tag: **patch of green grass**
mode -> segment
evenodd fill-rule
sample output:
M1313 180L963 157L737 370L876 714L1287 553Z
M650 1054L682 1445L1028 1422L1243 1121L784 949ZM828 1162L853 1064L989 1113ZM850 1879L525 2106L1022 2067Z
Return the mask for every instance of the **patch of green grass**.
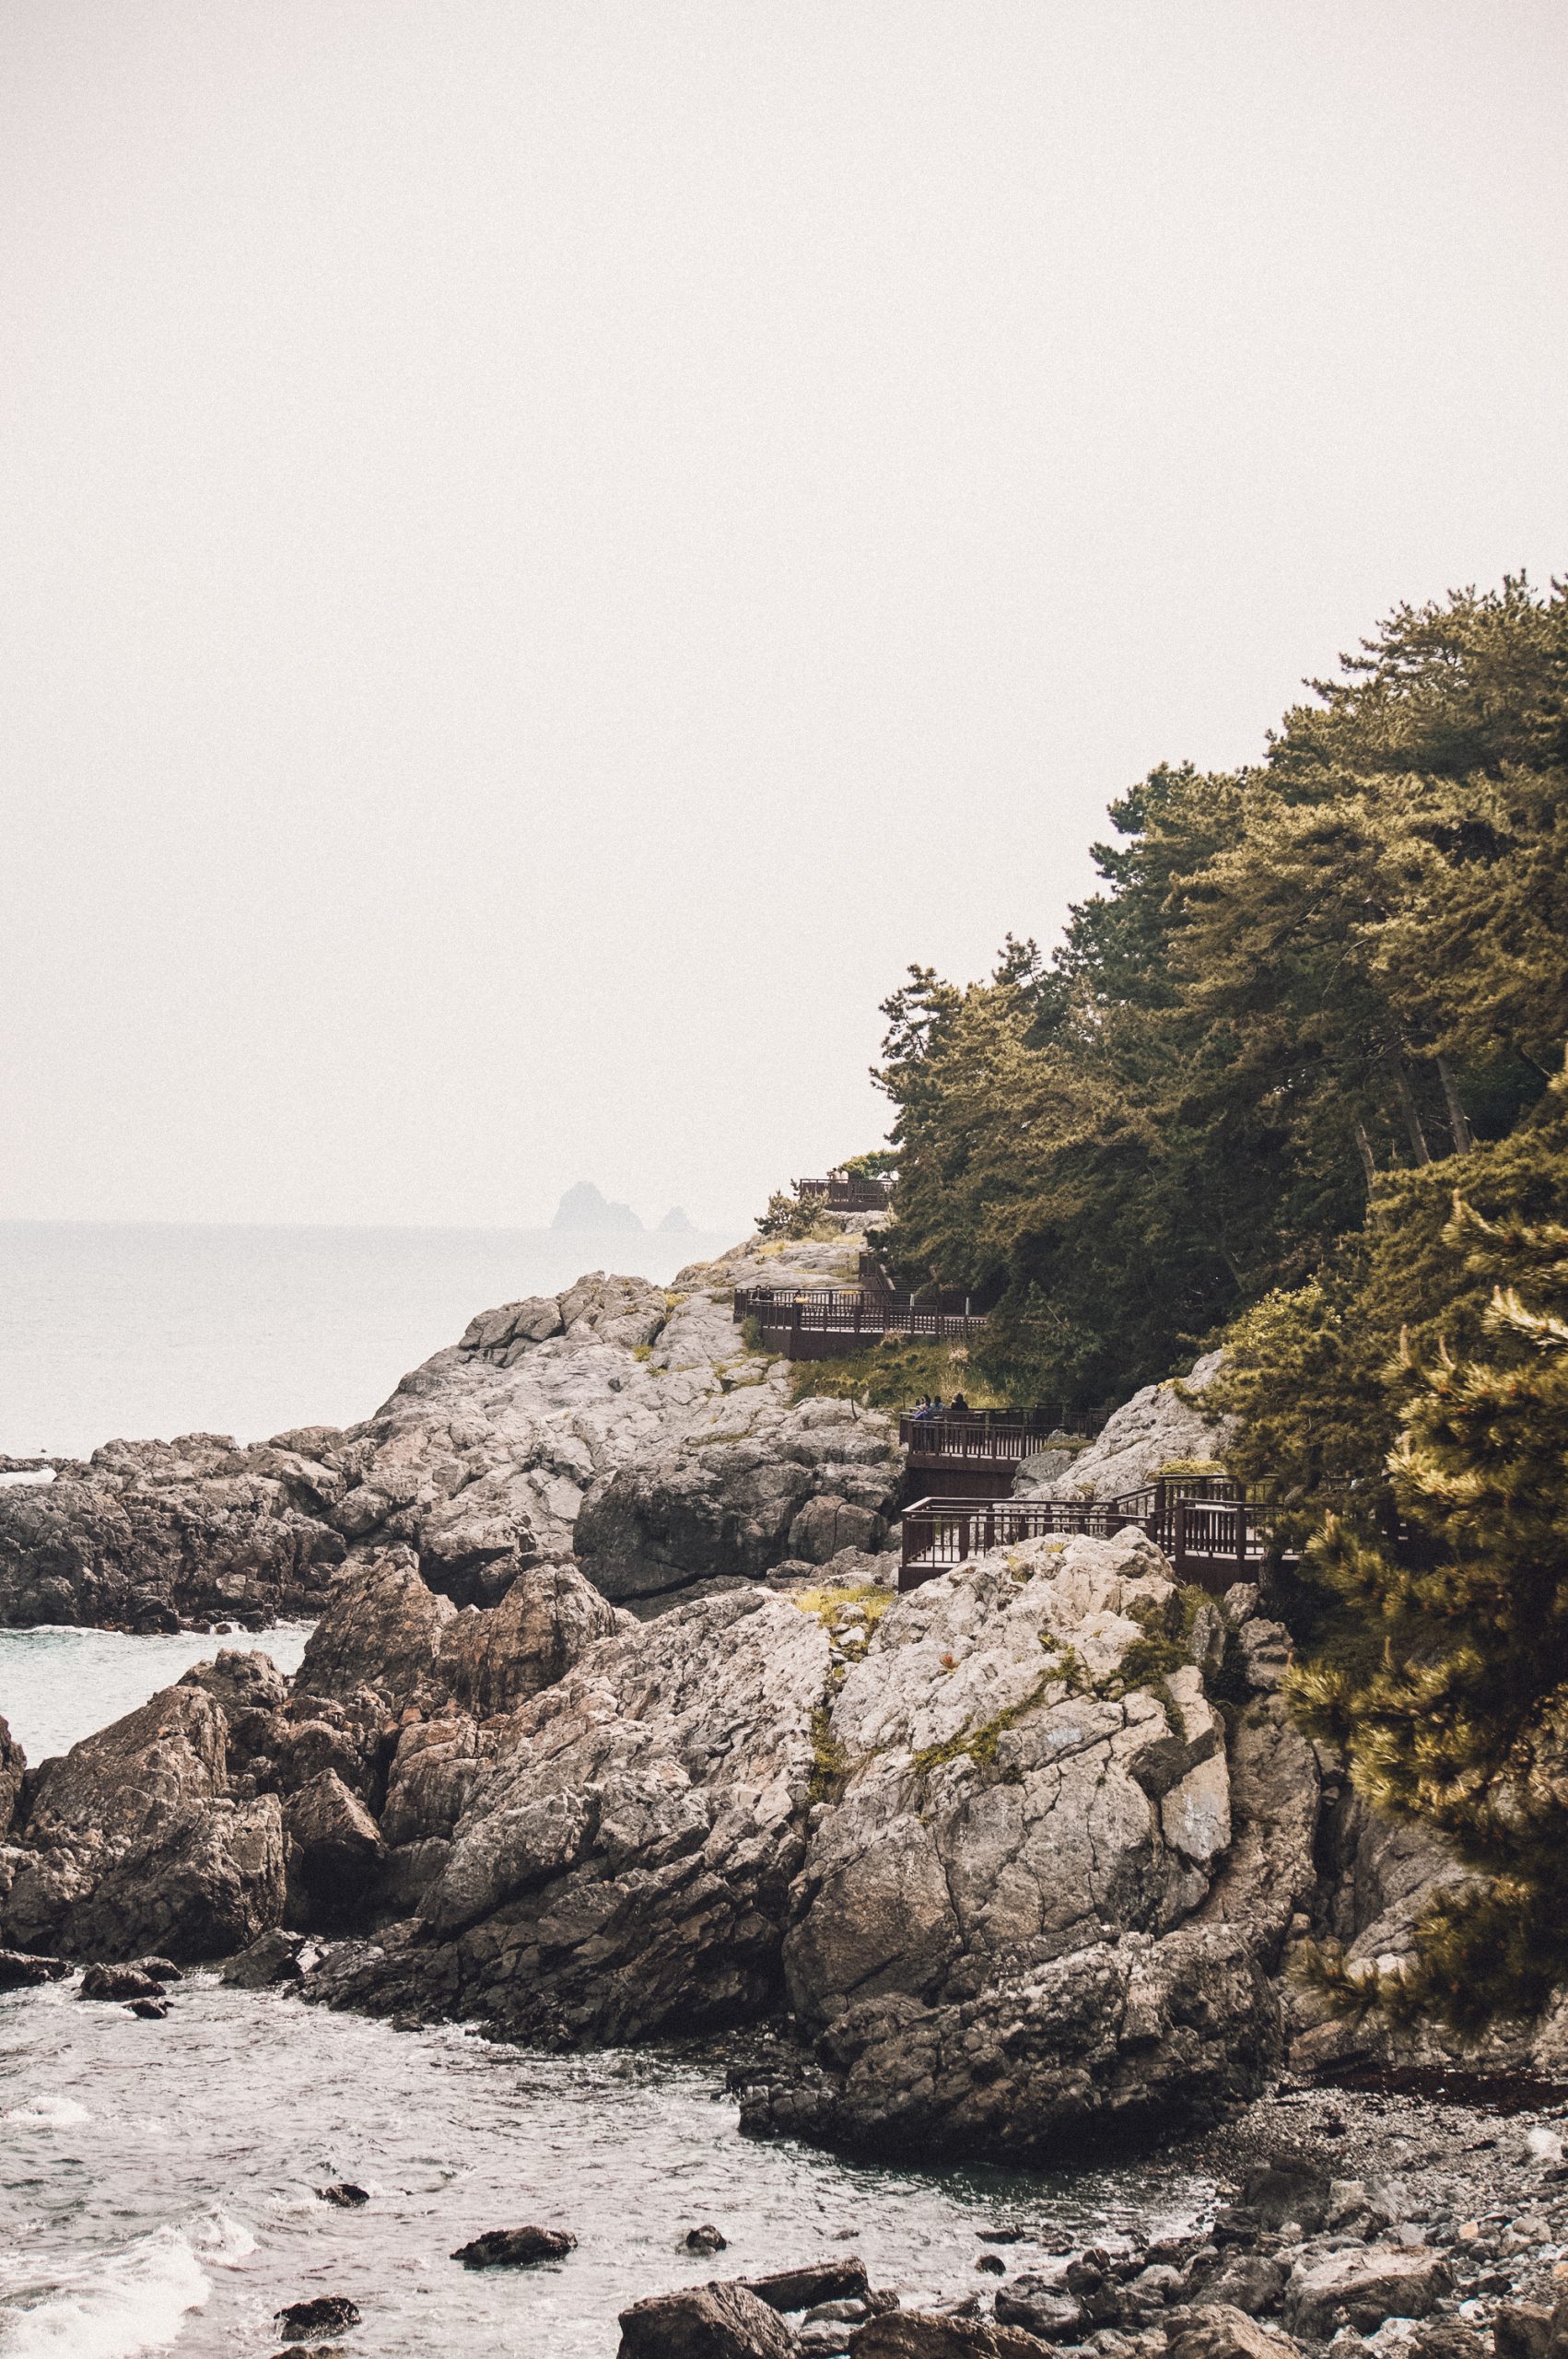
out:
M857 1355L831 1360L795 1363L791 1368L790 1393L795 1402L813 1397L852 1399L871 1407L893 1411L913 1408L923 1399L936 1394L946 1400L961 1390L975 1408L1009 1406L1003 1397L977 1381L965 1347L890 1334Z
M936 1768L967 1756L983 1771L996 1770L1000 1738L1043 1701L1051 1687L1063 1684L1063 1671L1059 1662L1054 1662L1023 1698L1001 1710L977 1728L962 1731L939 1744L925 1749L914 1755L911 1766L915 1774L923 1783ZM1048 1634L1042 1634L1041 1644L1055 1652L1064 1651ZM1002 1771L1001 1782L1021 1782L1021 1772Z
M848 1772L848 1758L832 1731L830 1701L825 1700L813 1710L812 1718L813 1765L808 1789L809 1801L813 1803L837 1800Z
M862 1608L868 1631L873 1628L882 1615L895 1600L895 1592L873 1583L811 1588L792 1593L791 1601L801 1610L815 1616L830 1631L844 1606L854 1604Z

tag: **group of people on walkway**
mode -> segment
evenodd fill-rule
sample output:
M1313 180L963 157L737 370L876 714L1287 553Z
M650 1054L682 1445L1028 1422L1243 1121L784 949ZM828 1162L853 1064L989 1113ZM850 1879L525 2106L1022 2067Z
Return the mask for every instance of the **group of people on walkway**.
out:
M963 1418L978 1413L972 1411L965 1396L959 1391L944 1405L940 1396L928 1396L919 1402L912 1414L917 1420L944 1418Z

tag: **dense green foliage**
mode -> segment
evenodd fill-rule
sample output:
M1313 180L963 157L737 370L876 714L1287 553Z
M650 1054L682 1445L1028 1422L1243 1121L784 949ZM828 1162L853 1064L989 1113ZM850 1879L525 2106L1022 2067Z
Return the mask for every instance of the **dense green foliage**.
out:
M757 1216L755 1225L758 1235L765 1239L828 1240L842 1234L837 1225L828 1219L822 1198L814 1195L802 1195L795 1191L774 1191L763 1214Z
M989 1334L971 1366L1015 1399L1120 1396L1223 1337L1228 1358L1204 1403L1238 1420L1230 1469L1276 1491L1278 1536L1306 1545L1298 1708L1347 1751L1358 1788L1377 1805L1443 1832L1475 1875L1428 1911L1411 1971L1384 1982L1322 1957L1318 1977L1343 2004L1438 2013L1463 2032L1536 2007L1568 1977L1568 585L1539 598L1514 580L1499 592L1399 612L1280 727L1257 768L1223 777L1163 767L1112 808L1118 841L1095 851L1106 889L1077 909L1051 962L1010 936L989 980L961 989L919 968L888 1003L883 1084L895 1104L900 1177L887 1248L906 1279L934 1275L990 1305Z
M1463 1357L1443 1345L1403 1367L1404 1430L1389 1461L1396 1498L1432 1543L1427 1550L1386 1550L1334 1519L1312 1550L1322 1572L1362 1626L1386 1637L1360 1674L1322 1661L1293 1675L1299 1707L1315 1732L1345 1747L1360 1790L1381 1808L1441 1830L1477 1880L1441 1895L1418 1925L1416 1965L1401 1977L1357 1980L1334 1958L1319 1960L1319 1978L1341 2001L1439 2015L1462 2033L1479 2029L1499 2013L1535 2012L1568 1974L1568 1226L1554 1221L1487 1220L1461 1203L1444 1232L1461 1302L1488 1288L1475 1348Z
M1526 1121L1562 1057L1568 1009L1568 594L1509 581L1500 592L1396 613L1316 698L1288 713L1256 769L1224 776L1162 767L1111 809L1119 841L1095 849L1106 889L1078 908L1052 961L1010 937L991 980L961 989L919 968L889 1002L883 1083L895 1103L900 1185L888 1245L904 1277L941 1276L994 1305L983 1371L1014 1395L1101 1398L1167 1371L1274 1292L1306 1297L1283 1318L1333 1322L1355 1293L1367 1204Z

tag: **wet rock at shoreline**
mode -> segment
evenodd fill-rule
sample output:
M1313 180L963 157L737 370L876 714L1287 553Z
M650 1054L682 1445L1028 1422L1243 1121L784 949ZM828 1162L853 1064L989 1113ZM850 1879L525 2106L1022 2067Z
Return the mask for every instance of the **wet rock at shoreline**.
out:
M788 1883L802 1860L814 1755L813 1724L828 1678L828 1642L819 1623L783 1599L749 1588L691 1603L601 1641L565 1676L486 1734L486 1753L449 1786L455 1817L417 1837L427 1882L412 1920L313 1977L313 1995L392 2013L408 2006L469 2013L523 2038L615 2039L722 2026L763 2012L777 1995ZM400 1791L395 1767L387 1808Z
M778 2313L738 2283L717 2283L642 2299L619 2314L621 2336L617 2359L794 2359L796 2340Z
M871 2290L865 2263L857 2254L848 2255L738 2282L780 2313L801 2311L832 2300L864 2299Z
M1287 2335L1265 2326L1246 2312L1222 2302L1205 2302L1172 2330L1168 2345L1170 2359L1298 2359L1297 2346Z
M248 1943L280 1917L283 1899L282 1818L275 1797L237 1801L228 1786L228 1724L220 1706L201 1688L176 1686L42 1766L29 1781L20 1822L0 1860L0 1936L15 1946L124 1963L150 1951L189 1960L226 1954Z
M451 2257L471 2270L522 2267L563 2259L577 2247L577 2237L568 2232L526 2225L511 2229L494 2230L483 2233L454 2251Z
M0 1991L38 1987L65 1978L72 1970L69 1961L55 1956L0 1949Z
M855 2333L848 2347L855 2359L1046 2359L1054 2348L1025 2330L981 2317L968 2317L935 2310L896 2309L879 2315Z
M0 1625L60 1624L169 1630L185 1619L252 1616L265 1620L311 1613L345 1548L342 1536L320 1517L310 1485L294 1481L277 1454L238 1448L229 1437L194 1434L172 1441L111 1442L48 1485L0 1489Z
M133 1965L99 1965L88 1966L83 1976L77 1995L80 2000L111 2001L160 2001L163 1989L159 1981Z
M287 2306L275 2314L274 2326L284 2334L304 2337L313 2341L317 2338L357 2327L361 2321L361 2313L353 2300L342 2295L324 2295L305 2299Z
M1361 2332L1377 2327L1388 2317L1424 2318L1452 2280L1444 2257L1424 2246L1380 2245L1359 2247L1298 2264L1288 2282L1282 2311L1289 2330L1306 2340L1326 2340L1341 2322Z

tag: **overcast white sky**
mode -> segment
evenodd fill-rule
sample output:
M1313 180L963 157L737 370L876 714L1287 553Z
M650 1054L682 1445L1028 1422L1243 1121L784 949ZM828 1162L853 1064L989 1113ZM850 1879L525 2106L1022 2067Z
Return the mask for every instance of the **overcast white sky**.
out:
M581 1175L655 1215L673 1201L720 1223L757 1208L769 1185L878 1139L877 1005L912 958L977 973L1009 928L1047 939L1085 884L1105 803L1161 758L1246 759L1296 688L1396 601L1567 563L1568 9L1534 0L12 0L0 12L0 319L5 1082L0 1215L41 1217L528 1224Z

